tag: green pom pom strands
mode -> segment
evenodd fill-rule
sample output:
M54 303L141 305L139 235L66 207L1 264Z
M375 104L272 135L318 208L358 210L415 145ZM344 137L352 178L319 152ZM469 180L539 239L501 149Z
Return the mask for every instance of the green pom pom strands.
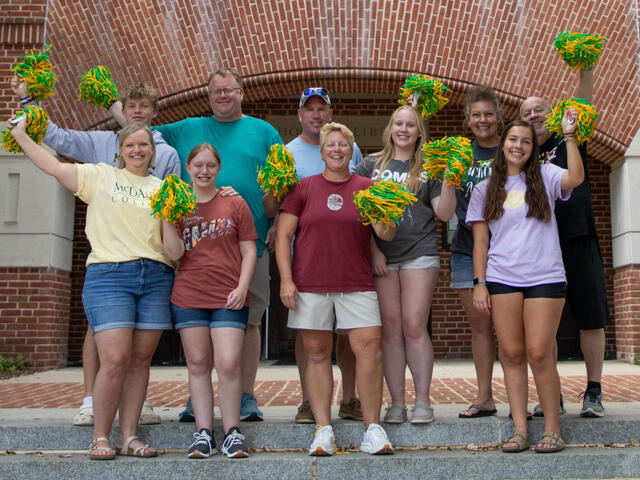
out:
M430 118L434 115L447 104L448 99L442 95L445 90L450 90L442 82L421 74L416 74L408 77L405 82L404 86L400 89L400 94L402 98L397 102L403 105L407 104L408 100L411 96L415 95L417 100L417 108L423 118Z
M589 70L597 63L602 52L603 46L604 36L594 34L574 32L572 34L566 31L559 34L554 40L554 46L562 58L571 69Z
M296 173L295 164L291 153L281 144L276 144L271 146L263 168L259 170L257 180L263 191L271 193L278 201L289 192L292 187L300 181Z
M376 182L371 186L354 194L354 203L360 212L363 219L364 224L367 225L374 221L389 225L398 223L404 214L406 206L410 205L417 201L417 197L401 185L391 180Z
M33 49L18 58L18 63L11 68L20 82L25 82L28 95L38 102L47 99L55 94L55 84L57 80L53 72L53 66L49 58L51 47L47 42L43 51Z
M465 175L473 159L473 152L470 140L462 136L450 136L438 140L434 140L423 144L422 149L425 161L423 165L423 169L429 179L436 179L442 181L446 177L450 183L458 188L462 188L460 185L462 179Z
M105 66L98 66L91 69L82 77L79 89L79 98L100 108L108 109L118 98L118 90L112 79L111 72L109 68Z
M572 98L557 102L550 114L547 115L545 125L549 131L557 134L563 136L562 121L565 110L569 108L573 108L578 111L577 126L575 133L576 144L580 145L591 139L593 135L598 114L595 109L586 99L578 98Z
M40 107L33 105L29 105L23 110L16 113L16 119L26 114L26 133L36 143L40 144L46 133L48 120L48 116ZM3 149L10 152L19 153L23 151L11 134L10 129L5 129L1 135L1 144Z
M153 193L150 199L150 204L154 218L166 220L173 223L177 223L188 214L194 211L196 207L197 200L190 185L181 180L177 175L171 174L164 179L159 189Z

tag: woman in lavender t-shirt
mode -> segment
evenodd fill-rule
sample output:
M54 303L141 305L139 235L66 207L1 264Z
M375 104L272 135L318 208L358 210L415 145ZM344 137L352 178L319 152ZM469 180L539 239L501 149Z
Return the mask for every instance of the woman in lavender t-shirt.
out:
M564 449L559 426L559 411L560 383L553 353L554 342L564 303L566 281L554 212L555 200L568 200L572 189L581 184L584 178L584 170L575 141L577 111L568 108L562 121L568 156L568 170L549 164L539 165L535 130L528 122L516 121L507 126L501 138L490 178L477 185L473 192L465 220L473 226L474 242L473 256L474 270L474 306L488 316L490 311L498 339L500 357L505 377L505 382L514 424L514 434L501 446L504 452L518 452L528 448L526 411L528 398L527 381L527 359L532 368L539 398L544 412L545 429L540 441L536 446L536 452L555 452Z

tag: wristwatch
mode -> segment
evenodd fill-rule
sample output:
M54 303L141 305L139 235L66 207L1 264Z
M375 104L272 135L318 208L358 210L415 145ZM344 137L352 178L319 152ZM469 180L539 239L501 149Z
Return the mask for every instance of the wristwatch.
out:
M473 285L475 286L477 285L482 286L486 286L486 280L483 278L474 278L473 281Z

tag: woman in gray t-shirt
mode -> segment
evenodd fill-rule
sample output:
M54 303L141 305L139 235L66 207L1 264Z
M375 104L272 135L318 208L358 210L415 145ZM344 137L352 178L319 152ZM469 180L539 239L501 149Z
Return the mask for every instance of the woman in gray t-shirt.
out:
M396 236L392 242L386 242L376 238L372 250L372 261L379 301L382 325L384 374L392 399L392 405L386 408L384 423L402 423L407 420L405 401L405 368L409 366L415 384L416 400L409 422L417 424L430 423L434 419L429 399L429 394L433 365L433 348L426 330L433 290L438 277L439 259L435 216L446 221L451 217L455 208L454 187L446 182L427 180L422 170L423 158L420 146L427 139L423 120L413 107L403 106L394 111L383 133L383 150L365 159L356 169L355 173L376 180L392 180L404 185L418 197L418 201L407 209L397 228Z

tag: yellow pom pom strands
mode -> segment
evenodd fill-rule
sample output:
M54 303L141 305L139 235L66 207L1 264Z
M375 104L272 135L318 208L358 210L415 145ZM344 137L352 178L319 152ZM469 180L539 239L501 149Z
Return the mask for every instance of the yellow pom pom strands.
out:
M595 109L586 99L578 98L571 98L573 99L562 100L556 103L550 114L547 115L545 125L549 131L557 134L563 136L562 121L565 109L572 108L578 111L577 126L575 133L576 144L580 145L591 139L594 132L596 120L598 115Z
M263 191L271 193L278 201L289 192L289 191L299 180L296 173L295 164L291 153L281 144L276 144L271 146L270 150L263 168L259 170L257 180Z
M28 95L38 102L47 99L55 94L55 84L57 80L53 72L53 66L49 58L51 48L50 44L46 43L45 47L42 51L34 49L18 58L18 63L12 69L19 81L25 83Z
M370 188L354 193L354 203L360 212L365 226L375 221L385 224L397 224L404 214L405 208L417 201L416 196L407 190L402 185L390 180L375 182Z
M79 98L100 108L108 109L118 98L118 90L112 79L111 72L109 68L105 66L98 66L91 69L82 77L79 89Z
M434 115L447 104L448 99L442 95L445 90L450 90L442 82L421 74L415 74L407 78L404 85L400 90L401 99L398 101L402 105L407 104L409 98L415 95L416 101L416 107L423 118L430 118Z
M473 159L473 151L471 147L471 143L469 139L461 136L451 136L429 142L423 144L422 149L425 161L423 167L427 177L431 179L436 179L442 181L445 177L453 185L460 189L461 180L465 175Z
M155 191L150 200L150 205L152 209L152 214L154 217L176 223L187 215L195 210L197 201L190 185L184 182L175 174L171 174L163 180L159 190Z
M603 46L604 36L593 34L576 32L570 33L565 31L559 34L554 40L554 46L562 58L570 68L574 68L582 70L589 70L597 63L602 52Z
M48 120L48 116L40 107L33 105L29 105L22 111L16 113L16 119L26 114L26 132L33 141L40 144L46 133ZM5 129L2 133L1 145L4 150L11 152L20 153L22 149L13 137L9 129Z

